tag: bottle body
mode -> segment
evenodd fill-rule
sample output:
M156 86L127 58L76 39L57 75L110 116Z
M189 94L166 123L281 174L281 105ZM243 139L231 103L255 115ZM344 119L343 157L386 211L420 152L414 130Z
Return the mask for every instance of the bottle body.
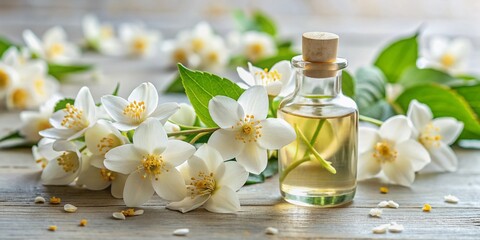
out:
M295 204L326 207L340 205L351 201L354 197L356 186L358 135L358 112L355 102L341 93L341 69L347 65L345 60L325 66L319 66L329 71L323 73L319 70L310 71L308 63L297 57L292 60L296 73L296 89L293 95L286 98L281 104L278 111L278 117L287 121L295 130L297 134L296 140L283 148L279 151L279 163L280 189L284 199Z

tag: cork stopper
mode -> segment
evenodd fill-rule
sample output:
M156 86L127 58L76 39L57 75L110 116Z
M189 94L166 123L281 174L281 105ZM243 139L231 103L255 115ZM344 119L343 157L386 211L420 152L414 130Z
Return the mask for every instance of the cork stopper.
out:
M315 63L333 63L337 60L337 53L339 38L339 36L335 34L326 32L307 32L302 35L302 54L304 61ZM310 66L311 69L306 69L305 74L310 77L324 78L329 77L333 77L336 75L336 71L327 70L322 68L320 64L316 67Z

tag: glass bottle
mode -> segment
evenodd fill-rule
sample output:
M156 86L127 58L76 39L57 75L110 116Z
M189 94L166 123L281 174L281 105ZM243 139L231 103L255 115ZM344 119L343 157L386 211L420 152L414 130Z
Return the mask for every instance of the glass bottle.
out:
M347 60L336 57L336 50L338 43L338 35L326 33L313 33L313 39L306 39L307 32L303 36L303 55L297 56L292 59L292 63L295 69L296 79L296 87L293 94L284 99L279 106L278 117L284 119L295 129L297 136L296 140L280 150L279 157L280 190L283 197L286 201L299 205L329 207L344 204L352 200L356 191L358 112L355 102L350 98L342 94L341 87L342 69L346 68ZM332 43L331 39L336 37L336 41Z

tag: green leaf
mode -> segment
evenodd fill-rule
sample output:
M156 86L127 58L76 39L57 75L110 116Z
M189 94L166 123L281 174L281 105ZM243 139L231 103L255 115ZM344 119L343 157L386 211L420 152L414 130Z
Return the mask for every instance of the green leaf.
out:
M237 100L244 91L243 89L233 82L227 79L205 72L191 70L185 67L181 64L178 64L179 73L181 77L187 96L201 121L208 127L217 127L217 124L212 120L208 109L209 101L214 97L220 95L228 97Z
M245 185L250 185L264 182L265 181L265 177L262 173L258 175L250 173L246 182Z
M271 157L268 161L266 169L261 173L267 178L271 177L277 173L278 173L278 161L277 157Z
M261 59L255 62L254 61L254 65L260 68L271 68L274 64L284 60L286 60L290 61L291 59L299 54L288 49L289 50L279 51L277 55L272 57Z
M3 53L11 47L16 45L14 44L9 40L5 38L0 37L0 58L3 54Z
M374 67L362 67L357 70L355 77L356 82L355 91L355 100L359 108L360 114L370 117L383 120L393 115L394 111L390 106L385 100L386 95L385 90L386 79L382 72L378 68Z
M234 11L233 10L233 15L235 24L238 30L244 32L242 31L247 31L251 29L253 29L252 22L250 19L248 19L244 11L239 9L238 9Z
M55 64L49 63L48 66L48 73L54 77L58 79L60 79L69 74L83 72L92 69L92 65L84 65L86 64L78 65L69 65Z
M480 91L480 84L475 84L477 85L453 87L453 89L466 100L473 110L477 116L477 117L480 116L480 95L479 97Z
M15 131L1 138L0 137L0 142L1 142L14 139L22 139L23 137L21 136L19 131L17 131L19 130Z
M253 20L258 30L266 33L272 36L276 36L277 32L277 29L275 24L273 20L268 16L262 12L258 10L253 13Z
M346 96L353 97L355 96L355 83L353 77L347 71L343 70L342 73L342 91Z
M66 98L64 99L63 99L57 102L54 108L54 112L57 112L59 110L65 109L67 104L69 104L73 105L75 100L70 98Z
M185 94L185 89L182 82L182 77L181 79L180 75L177 75L170 85L169 86L165 91L165 93L181 93Z
M120 83L117 83L117 84L112 94L114 96L118 96L118 92L120 87Z
M418 43L417 38L418 34L395 41L382 50L378 56L374 64L376 66L383 71L388 81L393 83L398 81L404 70L414 65L415 67L418 56Z
M406 69L400 77L398 82L406 88L408 88L417 85L432 83L444 84L447 85L455 82L457 80L451 76L447 73L434 69L428 68L424 69L420 69L414 66L413 66Z
M410 101L416 99L420 102L428 105L432 110L434 117L453 117L464 123L464 130L458 139L480 139L480 121L477 113L480 109L478 102L478 89L477 87L470 89L463 88L451 89L447 87L435 84L430 84L428 85L421 85L410 88L404 91L396 100L396 104L405 112L407 111Z

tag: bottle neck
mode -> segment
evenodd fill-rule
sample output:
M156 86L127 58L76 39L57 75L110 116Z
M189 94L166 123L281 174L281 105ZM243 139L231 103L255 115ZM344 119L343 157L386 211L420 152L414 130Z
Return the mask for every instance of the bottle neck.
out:
M338 71L336 75L332 77L310 77L305 75L303 70L297 69L296 74L296 83L297 93L303 97L310 98L333 98L341 93L341 71Z

